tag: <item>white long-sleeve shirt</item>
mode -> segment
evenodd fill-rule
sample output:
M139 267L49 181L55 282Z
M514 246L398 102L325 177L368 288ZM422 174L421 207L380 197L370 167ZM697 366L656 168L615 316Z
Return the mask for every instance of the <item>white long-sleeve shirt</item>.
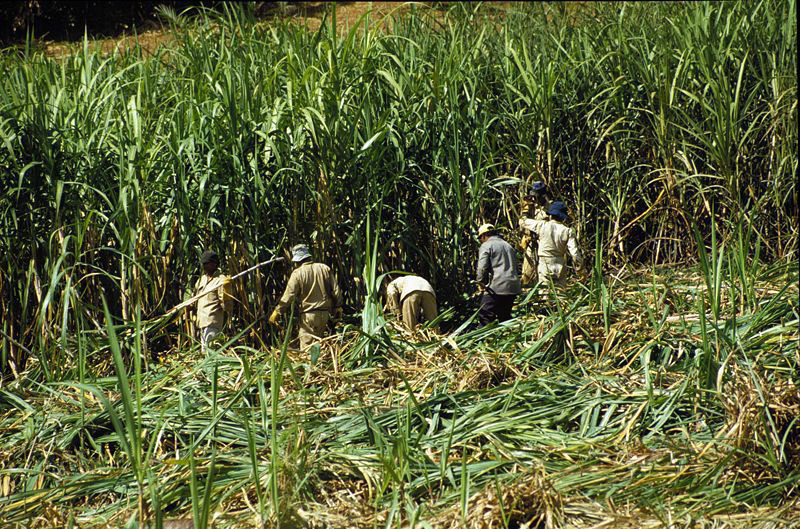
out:
M540 279L551 277L556 280L561 278L563 268L566 262L567 252L571 256L577 268L582 268L583 264L574 229L568 227L556 220L535 220L527 218L520 221L520 227L535 232L538 238L539 269Z
M435 298L435 293L429 282L420 276L412 275L405 275L391 281L387 287L387 295L389 307L393 312L398 313L401 308L403 300L412 293L418 291L431 293Z

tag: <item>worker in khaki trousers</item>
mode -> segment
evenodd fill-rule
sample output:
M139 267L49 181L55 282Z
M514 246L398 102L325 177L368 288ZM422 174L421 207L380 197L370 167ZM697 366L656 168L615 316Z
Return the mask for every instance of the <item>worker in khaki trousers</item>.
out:
M223 330L226 316L231 314L233 297L230 288L230 277L218 273L219 258L215 251L207 250L202 254L200 262L204 272L195 285L194 296L200 296L195 305L197 325L199 329L202 351L207 352L210 344Z
M269 318L271 324L280 327L279 320L282 314L289 310L294 302L300 313L298 335L301 349L305 350L315 342L327 334L327 324L333 314L341 316L342 308L341 295L338 284L334 278L330 267L321 263L315 263L306 245L298 244L292 248L292 261L296 266L289 278L284 294Z
M428 281L417 275L403 275L391 281L386 288L387 305L396 316L401 317L406 327L414 332L423 317L425 321L431 321L437 317L437 304L434 290Z

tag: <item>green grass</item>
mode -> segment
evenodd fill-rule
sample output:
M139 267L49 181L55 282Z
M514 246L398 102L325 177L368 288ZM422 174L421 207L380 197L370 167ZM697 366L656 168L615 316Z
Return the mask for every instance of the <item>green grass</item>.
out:
M569 291L577 297L570 311L574 355L563 355L568 344L551 340L536 357L527 351L549 329L563 326L559 314L537 316L522 306L509 326L462 333L450 343L436 338L413 342L391 330L388 346L376 340L370 357L345 361L336 375L324 361L312 367L306 355L238 346L205 358L190 350L135 377L142 389L140 408L133 393L115 390L123 377L100 379L84 386L89 397L82 413L77 392L66 391L65 384L19 381L1 391L4 460L16 463L2 472L13 477L14 492L4 499L3 524L26 524L46 505L55 505L57 513L74 513L77 523L115 526L143 518L153 523L156 500L165 518L193 511L196 520L217 519L218 527L250 527L257 516L277 522L301 517L326 519L332 527L372 527L370 520L394 518L390 526L403 527L412 512L417 520L440 524L452 504L469 517L483 495L525 483L540 472L542 489L534 489L532 498L558 498L549 517L575 522L622 516L603 504L631 505L637 521L690 517L719 525L726 515L772 509L772 515L788 523L792 516L779 513L795 501L798 482L797 391L787 392L798 371L797 266L784 269L788 287L773 292L772 283L758 282L758 309L738 314L726 309L718 321L697 319L692 298L707 296L701 274L648 271L627 276L615 289L618 308L612 326L628 338L600 359L594 352L606 335L601 314L577 284ZM685 296L673 293L679 316L655 330L641 314L641 283L685 288ZM703 352L707 340L726 364L712 373L720 388L709 387ZM143 484L135 461L144 455L148 460ZM355 503L364 517L346 518ZM127 414L140 417L134 426L126 423ZM749 527L757 521L745 517L739 527ZM323 356L336 346L333 339L323 349ZM582 511L564 509L565 505L582 505ZM534 516L538 512L524 511L513 516ZM342 489L355 496L335 496ZM139 435L138 455L132 450Z

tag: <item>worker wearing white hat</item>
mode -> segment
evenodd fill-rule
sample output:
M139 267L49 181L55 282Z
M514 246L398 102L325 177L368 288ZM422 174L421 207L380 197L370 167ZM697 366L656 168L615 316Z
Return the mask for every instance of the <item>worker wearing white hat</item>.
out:
M517 261L513 247L497 235L497 230L493 224L482 224L478 231L478 236L481 243L477 266L477 280L484 290L481 300L481 306L479 314L480 325L483 326L492 321L505 321L511 318L511 310L514 300L521 290L520 280L517 271Z

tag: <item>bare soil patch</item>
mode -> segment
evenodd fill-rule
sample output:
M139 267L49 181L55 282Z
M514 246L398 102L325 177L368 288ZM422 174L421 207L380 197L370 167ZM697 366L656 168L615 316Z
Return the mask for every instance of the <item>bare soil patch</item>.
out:
M111 54L116 51L121 52L139 45L146 54L153 54L159 46L167 45L175 40L173 32L168 28L146 29L138 34L125 34L110 38L90 39L89 49L98 50L103 54ZM410 10L410 3L392 2L339 2L336 8L336 26L339 34L344 34L357 23L364 14L370 12L373 20L378 21L396 11ZM318 30L325 19L327 9L326 2L298 2L273 13L261 23L268 24L279 18L287 18L312 30ZM41 45L46 55L52 57L64 57L75 53L83 48L83 42L59 41L42 41ZM504 5L509 2L500 2Z

